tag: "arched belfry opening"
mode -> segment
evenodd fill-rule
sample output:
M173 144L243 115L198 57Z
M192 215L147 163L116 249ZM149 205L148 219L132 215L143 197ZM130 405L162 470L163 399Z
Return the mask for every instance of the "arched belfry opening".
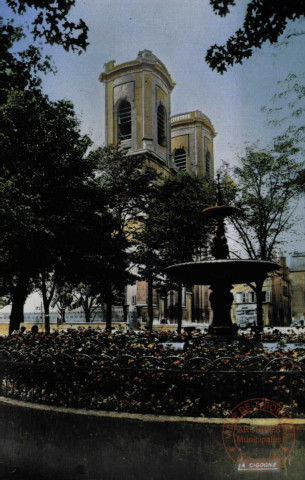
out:
M119 104L117 112L117 125L118 141L122 141L131 139L132 135L132 131L131 110L131 103L126 100L122 100Z
M210 151L207 151L206 154L206 175L210 177L211 175L211 155Z
M159 105L157 111L157 140L159 145L163 147L167 147L167 116L165 107L163 105Z
M180 171L186 172L187 170L187 166L186 162L187 160L186 156L186 152L184 148L179 148L175 150L174 155L174 160L176 168Z

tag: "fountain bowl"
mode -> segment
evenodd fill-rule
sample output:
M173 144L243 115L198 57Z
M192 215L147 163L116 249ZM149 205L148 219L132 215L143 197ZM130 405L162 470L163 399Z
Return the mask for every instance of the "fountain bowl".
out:
M176 280L188 285L210 285L214 283L239 284L254 282L263 278L267 278L268 273L278 270L280 267L277 263L269 261L236 259L214 259L209 260L190 262L171 265L166 270L168 274Z

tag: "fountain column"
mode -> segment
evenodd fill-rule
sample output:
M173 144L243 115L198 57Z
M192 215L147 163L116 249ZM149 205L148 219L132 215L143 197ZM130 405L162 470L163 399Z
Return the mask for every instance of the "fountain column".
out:
M221 284L217 282L210 285L211 293L209 298L213 312L213 319L211 324L209 328L209 333L216 335L233 335L237 333L236 325L233 324L231 317L231 309L234 298L230 290L234 287L229 283L225 282Z

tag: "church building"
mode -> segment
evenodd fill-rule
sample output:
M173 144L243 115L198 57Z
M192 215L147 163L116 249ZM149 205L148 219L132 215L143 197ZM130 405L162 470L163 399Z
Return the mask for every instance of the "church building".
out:
M105 91L105 145L120 143L128 155L144 155L148 166L152 166L159 173L166 177L178 171L188 172L197 175L214 177L214 159L213 140L215 136L215 130L210 120L205 114L198 110L171 116L171 95L175 85L165 65L149 50L139 51L137 59L117 65L113 60L106 63L99 79L104 85ZM191 291L183 291L183 320L209 321L208 291L206 287L195 286ZM129 286L126 292L126 305L130 313L134 312L145 321L147 317L147 283L139 281L135 285ZM170 292L166 300L159 291L154 291L154 317L156 321L168 316L174 321L173 313L177 298L175 292Z

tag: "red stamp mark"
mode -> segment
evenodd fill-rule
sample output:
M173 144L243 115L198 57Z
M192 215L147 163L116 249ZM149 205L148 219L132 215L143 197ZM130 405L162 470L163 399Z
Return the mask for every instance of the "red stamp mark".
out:
M238 466L238 470L277 470L280 464L284 462L290 454L294 445L295 439L295 429L288 412L282 406L275 402L264 398L254 398L242 402L234 408L226 418L223 427L222 434L223 444L228 455Z

